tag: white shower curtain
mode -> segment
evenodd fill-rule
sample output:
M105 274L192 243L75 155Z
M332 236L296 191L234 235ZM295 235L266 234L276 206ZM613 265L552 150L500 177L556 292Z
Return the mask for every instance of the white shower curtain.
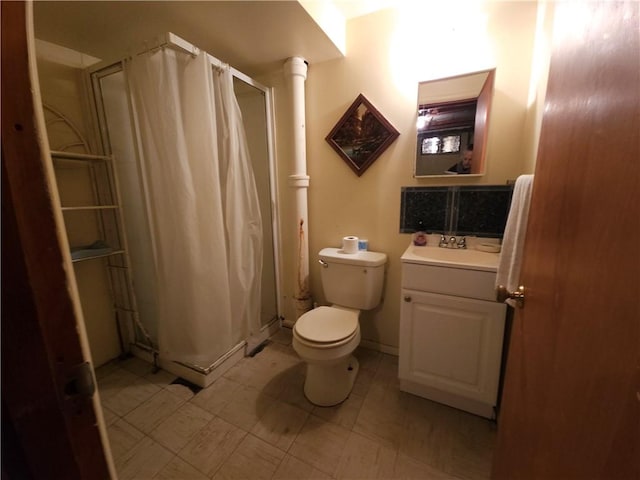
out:
M207 368L233 347L260 329L260 286L262 263L262 229L258 199L239 108L233 90L232 76L229 68L212 67L205 52L195 57L167 48L134 57L126 67L141 153L141 168L148 215L157 280L158 312L158 340L160 353L163 358Z

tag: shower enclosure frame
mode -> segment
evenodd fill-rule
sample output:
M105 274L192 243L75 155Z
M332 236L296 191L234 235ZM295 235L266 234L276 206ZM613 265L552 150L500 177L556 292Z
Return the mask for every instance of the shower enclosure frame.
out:
M262 92L265 104L266 136L266 145L268 161L270 204L274 265L276 315L266 324L261 326L259 337L245 340L234 346L211 365L204 367L160 359L160 366L171 372L203 387L208 386L244 356L265 340L279 328L283 320L281 294L282 280L281 276L282 268L280 249L280 232L277 195L277 171L275 151L274 113L272 88L263 85L237 69L229 67L233 77ZM110 75L124 71L125 58L114 61L102 62L85 69L85 83L91 99L90 107L95 133L96 143L102 154L113 155L100 81ZM200 54L200 49L174 34L168 32L154 40L151 45L146 44L142 52L168 47L182 51L194 56ZM133 354L150 361L158 356L157 345L139 342L135 325L128 325L128 343ZM139 165L140 149L131 106L131 95L127 86L126 91L129 107L128 112L133 130L135 162ZM227 65L207 52L207 58L212 68L220 68ZM145 331L141 329L142 336L149 338Z

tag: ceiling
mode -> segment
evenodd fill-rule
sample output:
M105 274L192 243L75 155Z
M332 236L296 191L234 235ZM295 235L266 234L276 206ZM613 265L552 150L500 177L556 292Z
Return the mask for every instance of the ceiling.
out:
M279 68L286 59L292 56L301 56L311 64L342 57L340 51L306 11L297 1L235 1L34 1L35 37L106 60L115 60L144 49L144 43L169 30L189 42L249 75L257 76ZM368 12L371 7L357 7L367 2L340 1L336 4L349 17Z
M398 6L403 3L407 3L412 0L333 0L333 3L346 19L349 19L365 15L372 12L384 9Z

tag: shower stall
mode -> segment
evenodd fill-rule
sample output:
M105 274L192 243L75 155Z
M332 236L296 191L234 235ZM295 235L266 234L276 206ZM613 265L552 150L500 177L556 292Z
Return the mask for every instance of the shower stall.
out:
M120 195L137 311L122 326L133 354L152 361L157 365L200 386L207 386L243 356L249 353L280 327L278 237L271 90L175 35L168 33L139 55L90 70L95 120L98 127L101 153L113 156Z

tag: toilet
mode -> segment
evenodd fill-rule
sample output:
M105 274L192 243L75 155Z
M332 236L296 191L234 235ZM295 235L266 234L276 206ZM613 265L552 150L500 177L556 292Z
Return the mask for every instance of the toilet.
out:
M340 403L346 399L351 391L359 368L358 361L352 354L361 341L359 319L360 311L374 309L380 302L383 288L384 268L387 258L384 253L365 251L354 253L346 253L340 248L324 248L319 253L322 284L326 299L333 305L318 307L302 315L296 322L293 328L293 348L307 364L304 392L310 402L319 406L332 406Z

